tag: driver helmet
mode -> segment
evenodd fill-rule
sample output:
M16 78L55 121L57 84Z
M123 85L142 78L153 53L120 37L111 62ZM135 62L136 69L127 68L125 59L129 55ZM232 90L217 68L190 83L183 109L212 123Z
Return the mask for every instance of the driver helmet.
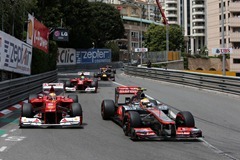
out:
M141 100L141 103L144 108L152 107L152 105L149 100L150 99L145 98Z
M56 94L54 93L50 93L49 96L50 100L56 100Z

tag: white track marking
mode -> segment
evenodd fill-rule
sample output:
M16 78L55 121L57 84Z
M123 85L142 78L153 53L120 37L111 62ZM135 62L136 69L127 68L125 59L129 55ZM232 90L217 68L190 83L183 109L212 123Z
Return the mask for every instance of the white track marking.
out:
M3 134L1 137L3 138L8 136L8 134Z
M3 146L0 148L0 152L3 152L6 148L7 150L7 146Z
M10 113L13 112L7 109L5 109L0 112L5 115Z
M15 129L13 129L8 132L13 132L17 130Z
M236 158L226 153L225 153L221 150L212 145L208 142L202 138L199 138L203 143L205 146L211 149L216 153L224 156L229 158L233 160L240 160ZM112 82L120 86L125 86L125 85L115 82ZM155 99L150 96L146 95L148 98L153 99Z

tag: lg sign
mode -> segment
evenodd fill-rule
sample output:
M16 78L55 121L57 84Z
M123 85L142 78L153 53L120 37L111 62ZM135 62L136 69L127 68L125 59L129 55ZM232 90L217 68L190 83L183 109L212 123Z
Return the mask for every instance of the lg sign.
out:
M61 65L71 65L76 64L76 60L75 55L76 55L76 51L75 49L67 48L59 48L58 51L59 51L58 54L59 52L58 60L58 64Z
M59 41L68 41L68 31L65 29L57 29L54 31L53 38L54 40Z

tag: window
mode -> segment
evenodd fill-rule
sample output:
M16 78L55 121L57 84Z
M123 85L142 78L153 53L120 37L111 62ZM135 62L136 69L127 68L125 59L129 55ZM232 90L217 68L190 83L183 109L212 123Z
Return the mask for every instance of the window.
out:
M234 64L240 64L240 58L234 58L233 61Z

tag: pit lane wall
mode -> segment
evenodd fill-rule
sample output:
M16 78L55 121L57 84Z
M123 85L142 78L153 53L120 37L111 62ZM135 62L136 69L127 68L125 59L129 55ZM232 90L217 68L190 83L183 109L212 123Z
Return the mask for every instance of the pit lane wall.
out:
M178 70L165 69L161 68L154 68L138 67L126 65L125 67L124 65L124 70L125 74L130 75L141 77L157 80L161 81L165 81L171 83L179 84L189 86L195 87L201 89L213 90L236 95L240 95L240 77L232 77L219 75L207 74L191 72L187 72Z
M0 110L10 106L16 104L21 101L25 100L29 95L29 94L33 94L38 93L42 91L42 84L44 83L57 82L57 70L53 71L40 74L30 76L19 78L14 79L0 82Z

